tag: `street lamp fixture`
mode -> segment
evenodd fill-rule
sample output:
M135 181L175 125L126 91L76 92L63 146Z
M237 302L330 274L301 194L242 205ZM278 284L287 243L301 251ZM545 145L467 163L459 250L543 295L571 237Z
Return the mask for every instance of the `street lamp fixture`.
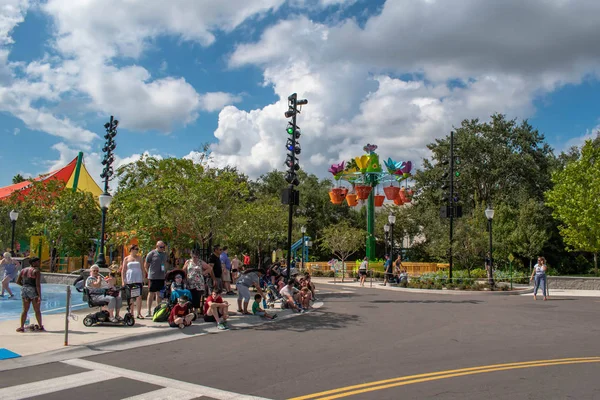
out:
M493 268L493 262L492 229L492 221L494 217L494 209L489 205L485 210L485 215L488 220L489 240L489 261L487 275L488 273L488 283L491 289L494 287Z
M15 241L15 234L16 222L18 218L19 214L16 210L12 210L9 214L12 226L11 247L11 254L14 258L15 254L15 245L14 247Z
M109 193L104 193L99 196L99 201L101 209L108 209L111 203L113 198L112 197Z
M396 221L396 217L393 213L388 216L388 222L390 226L390 235L391 239L390 254L390 260L394 261L394 225Z
M112 201L112 197L109 193L105 192L99 196L99 200L102 213L101 227L101 231L100 246L98 257L96 263L100 267L106 267L106 262L104 253L105 239L105 230L106 214L109 207Z
M390 226L387 222L383 227L384 231L384 242L385 254L388 255L388 244L389 236Z

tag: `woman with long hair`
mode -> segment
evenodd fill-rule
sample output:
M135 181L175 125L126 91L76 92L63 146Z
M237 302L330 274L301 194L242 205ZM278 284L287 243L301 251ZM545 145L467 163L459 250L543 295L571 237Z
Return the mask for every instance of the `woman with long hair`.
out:
M541 284L542 288L543 300L546 301L547 299L547 294L546 275L547 267L545 257L539 256L537 261L538 261L533 270L529 281L534 281L534 290L533 297L535 301L537 298L537 293Z

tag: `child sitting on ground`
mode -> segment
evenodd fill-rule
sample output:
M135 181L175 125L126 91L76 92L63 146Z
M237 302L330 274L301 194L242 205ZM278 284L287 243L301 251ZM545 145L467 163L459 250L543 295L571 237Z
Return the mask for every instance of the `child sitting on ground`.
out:
M310 302L312 299L312 294L308 286L303 286L299 293L299 301L302 307L303 308L307 310L310 309Z
M181 329L188 326L192 325L192 321L195 313L191 312L191 305L187 296L183 295L177 299L177 303L172 309L169 316L168 320L170 327L178 327Z
M252 306L252 312L254 315L258 315L264 318L269 319L273 319L278 318L276 314L271 315L269 314L264 310L260 307L260 302L262 301L262 297L259 293L254 296L254 302Z

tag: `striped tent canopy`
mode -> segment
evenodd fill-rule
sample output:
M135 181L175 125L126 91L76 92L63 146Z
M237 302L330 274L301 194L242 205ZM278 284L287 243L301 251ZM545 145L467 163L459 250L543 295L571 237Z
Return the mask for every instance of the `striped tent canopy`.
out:
M96 199L103 191L94 180L83 163L83 153L79 153L79 155L63 168L41 175L33 180L39 182L54 180L58 180L65 183L65 188L75 189L92 193ZM25 197L31 189L32 181L25 181L19 183L0 188L0 200L10 197L13 193L18 192Z

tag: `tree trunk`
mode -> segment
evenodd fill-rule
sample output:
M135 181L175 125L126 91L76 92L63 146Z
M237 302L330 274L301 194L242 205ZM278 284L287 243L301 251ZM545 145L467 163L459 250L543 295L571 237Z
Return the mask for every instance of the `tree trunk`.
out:
M594 263L595 275L598 276L598 265L597 256L597 252L594 252Z
M341 266L342 272L342 283L344 283L345 272L344 263L345 265L345 260L343 259L341 260L342 264L342 268ZM335 270L334 273L335 275Z

